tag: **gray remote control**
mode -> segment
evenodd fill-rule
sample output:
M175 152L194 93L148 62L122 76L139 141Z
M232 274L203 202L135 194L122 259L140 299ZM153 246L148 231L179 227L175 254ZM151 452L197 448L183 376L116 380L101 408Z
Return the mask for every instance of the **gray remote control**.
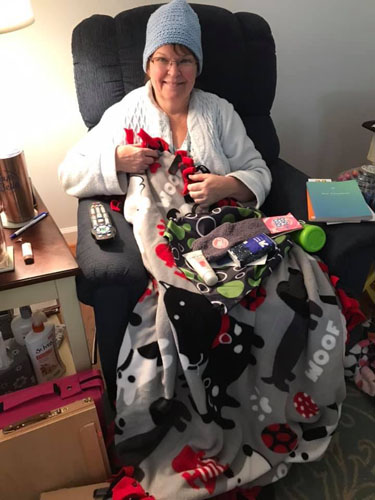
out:
M90 207L90 211L91 231L96 240L101 241L111 239L115 237L116 231L112 224L108 214L104 206L101 202L93 202Z

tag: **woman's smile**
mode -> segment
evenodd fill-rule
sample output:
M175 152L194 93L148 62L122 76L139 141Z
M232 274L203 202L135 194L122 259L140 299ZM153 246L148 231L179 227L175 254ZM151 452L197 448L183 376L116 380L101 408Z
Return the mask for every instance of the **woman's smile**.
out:
M166 85L168 85L174 87L180 86L185 84L185 82L171 81L165 81L164 79L163 83Z

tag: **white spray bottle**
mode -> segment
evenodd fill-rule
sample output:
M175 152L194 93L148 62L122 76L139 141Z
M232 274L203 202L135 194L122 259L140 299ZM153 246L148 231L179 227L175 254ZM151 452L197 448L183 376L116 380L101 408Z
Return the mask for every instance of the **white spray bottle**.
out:
M20 310L20 315L13 318L11 322L11 329L13 334L16 341L19 345L25 345L25 336L31 331L32 327L32 311L30 306L22 306L18 309Z

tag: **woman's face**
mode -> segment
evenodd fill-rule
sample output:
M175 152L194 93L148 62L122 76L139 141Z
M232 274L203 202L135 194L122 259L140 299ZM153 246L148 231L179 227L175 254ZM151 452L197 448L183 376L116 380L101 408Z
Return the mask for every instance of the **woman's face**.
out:
M155 97L159 105L166 103L178 105L179 104L183 105L188 103L191 92L194 86L197 73L197 63L192 53L186 47L180 46L174 48L173 45L164 45L156 50L150 58L148 65L147 72L154 90Z

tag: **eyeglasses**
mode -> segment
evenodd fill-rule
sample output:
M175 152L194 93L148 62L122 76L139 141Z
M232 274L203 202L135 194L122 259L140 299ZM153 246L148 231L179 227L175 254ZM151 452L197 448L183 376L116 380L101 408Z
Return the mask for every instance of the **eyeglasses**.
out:
M185 57L179 60L168 59L164 57L155 57L149 60L160 70L165 70L169 68L174 62L179 70L189 70L193 68L196 63L195 59L191 57Z

